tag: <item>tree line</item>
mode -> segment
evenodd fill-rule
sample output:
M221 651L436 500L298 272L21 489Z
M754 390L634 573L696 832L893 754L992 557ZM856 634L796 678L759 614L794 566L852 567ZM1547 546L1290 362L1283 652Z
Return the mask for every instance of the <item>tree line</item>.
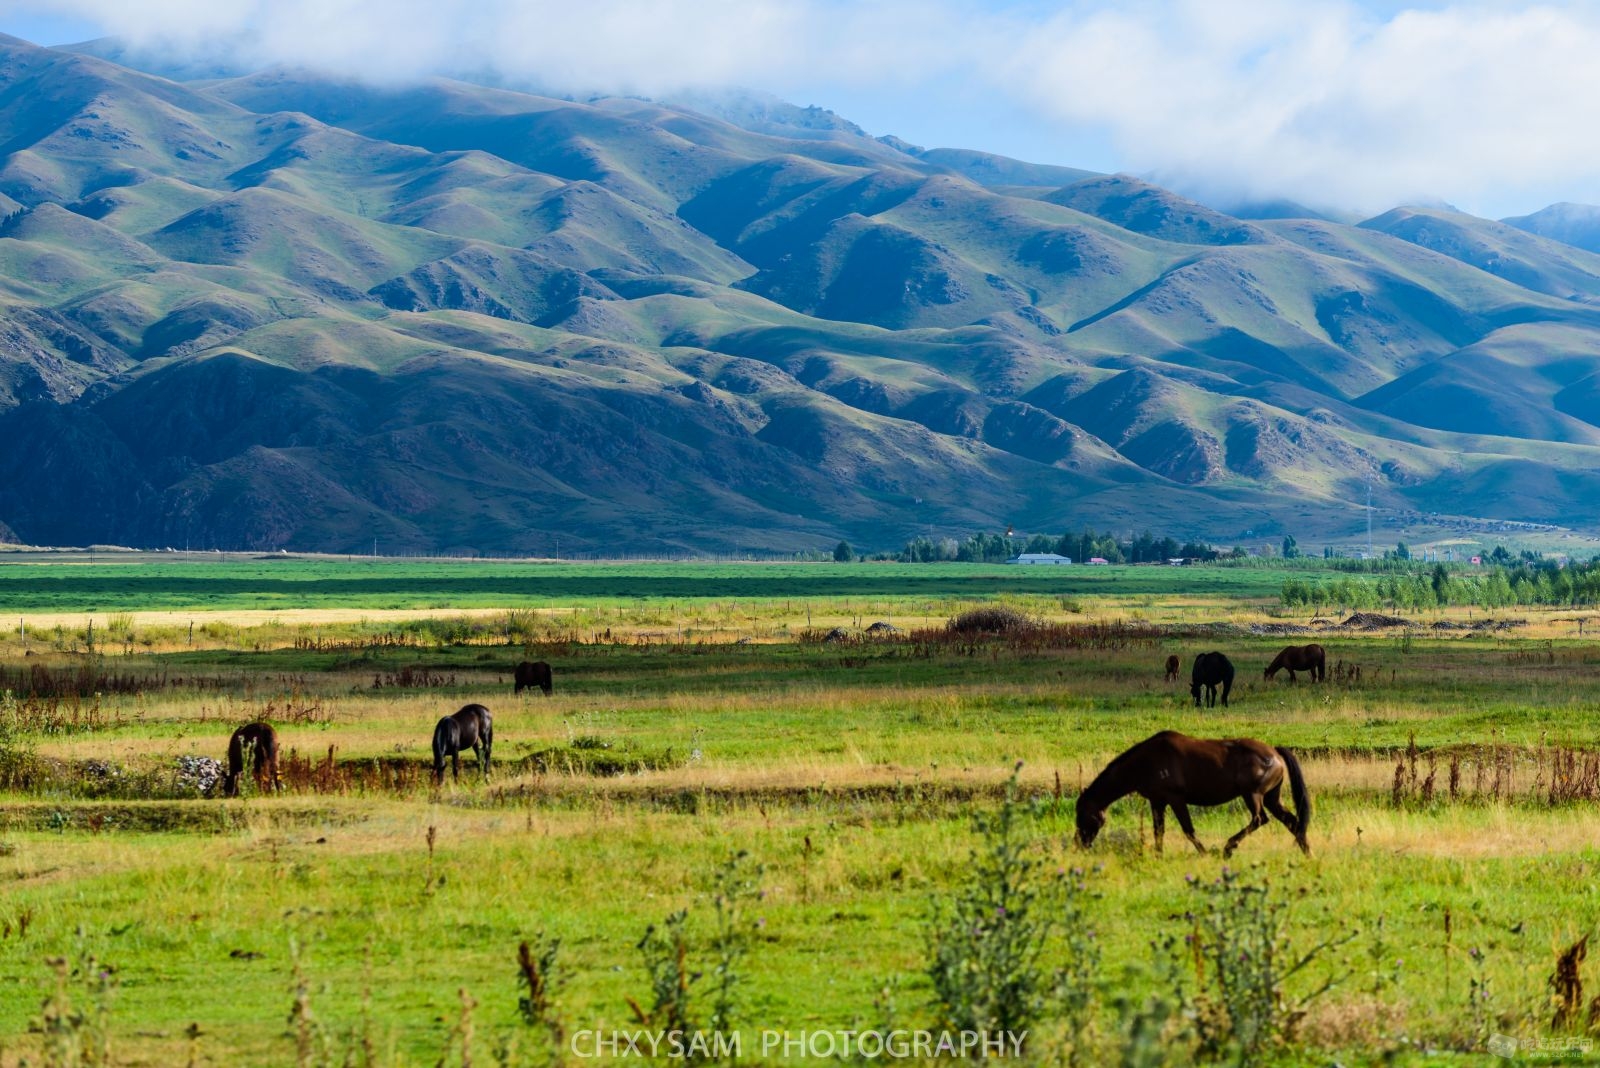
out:
M1112 563L1137 563L1158 562L1180 557L1191 559L1214 560L1235 554L1245 556L1243 549L1223 550L1195 541L1180 542L1169 536L1158 537L1149 531L1121 541L1112 533L1098 533L1089 527L1080 532L1056 535L1036 534L1023 538L997 533L978 533L963 539L918 537L888 557L904 562L939 562L943 561L1001 563L1022 553L1055 553L1081 563L1097 557Z
M1385 575L1375 579L1342 577L1325 583L1290 577L1283 582L1280 599L1285 606L1319 608L1327 606L1356 609L1418 610L1453 605L1472 606L1488 609L1526 605L1589 606L1600 604L1600 559L1563 565L1525 553L1517 564L1490 564L1486 570L1469 573L1437 563L1431 571ZM1509 562L1516 559L1502 549L1498 558Z

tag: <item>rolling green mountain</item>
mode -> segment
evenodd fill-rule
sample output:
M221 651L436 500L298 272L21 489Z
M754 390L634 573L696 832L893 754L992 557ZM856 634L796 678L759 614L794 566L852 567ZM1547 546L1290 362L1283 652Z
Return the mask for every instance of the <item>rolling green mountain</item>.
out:
M1520 521L1589 529L1600 520L1600 256L1563 241L1578 230L1405 207L1353 227L1279 203L1237 219L1141 181L872 137L839 115L751 94L577 101L445 80L386 88L290 69L239 74L219 64L133 70L140 58L107 41L58 51L0 38L0 523L0 535L37 543L352 550L379 542L389 550L606 553L896 545L915 535L988 529L1141 528L1228 541L1292 531L1304 545L1364 530L1367 485L1388 518L1421 530L1471 532Z
M1559 241L1590 252L1600 253L1600 206L1569 203L1558 203L1526 216L1503 219L1504 223L1522 230Z

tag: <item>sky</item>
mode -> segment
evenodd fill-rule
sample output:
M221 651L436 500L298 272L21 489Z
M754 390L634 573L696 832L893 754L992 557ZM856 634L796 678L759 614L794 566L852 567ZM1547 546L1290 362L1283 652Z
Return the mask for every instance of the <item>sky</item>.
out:
M625 93L663 97L690 90L746 88L832 109L875 134L894 134L919 145L980 148L1038 162L1139 174L1221 206L1280 198L1361 215L1406 203L1446 203L1489 218L1523 214L1557 201L1600 203L1600 61L1600 4L1585 1L1392 3L1387 0L996 0L384 0L0 0L0 30L45 45L118 34L145 48L191 58L227 55L244 66L292 63L392 82L469 69L569 93Z

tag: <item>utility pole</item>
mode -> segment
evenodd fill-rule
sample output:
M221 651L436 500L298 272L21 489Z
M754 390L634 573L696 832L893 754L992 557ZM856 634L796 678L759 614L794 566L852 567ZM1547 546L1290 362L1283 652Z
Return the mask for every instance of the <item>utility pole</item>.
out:
M1372 511L1371 484L1370 479L1366 482L1367 500L1367 504L1366 508L1367 514L1368 556L1369 561L1374 555L1372 523Z

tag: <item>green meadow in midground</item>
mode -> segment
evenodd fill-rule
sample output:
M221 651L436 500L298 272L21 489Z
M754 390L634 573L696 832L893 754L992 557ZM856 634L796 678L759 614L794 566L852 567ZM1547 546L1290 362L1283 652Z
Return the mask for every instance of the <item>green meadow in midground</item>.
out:
M1065 596L1186 594L1225 597L1277 597L1284 574L1266 568L1049 567L863 562L848 564L702 564L638 563L575 564L481 560L437 561L228 555L186 562L153 554L119 553L64 565L38 553L0 558L0 612L123 612L172 609L372 608L401 609L543 606L555 603L629 602L703 598L786 599L804 598L867 599L990 597L1003 593ZM1319 578L1315 568L1295 573Z
M1417 615L1409 626L1350 631L1274 613L1281 571L1115 568L1046 576L982 567L484 565L485 591L469 588L477 565L383 564L143 564L118 588L115 567L0 569L0 608L19 619L0 642L0 1064L573 1064L618 1051L607 1036L738 1035L744 1062L895 1059L853 1036L1025 1029L1021 1060L1086 1064L1500 1063L1494 1051L1564 1058L1589 1043L1600 972L1579 947L1600 923L1600 650L1577 635L1571 614ZM1254 833L1232 858L1196 854L1169 823L1165 854L1154 853L1146 805L1119 801L1093 850L1075 846L1073 799L1113 755L1158 729L1259 738L1298 751L1313 795L1309 859L1276 824ZM259 717L278 728L282 792L203 797L205 758L221 759L232 728ZM433 787L428 742L435 720L472 700L495 712L494 766L487 782L469 755L460 780ZM274 582L306 585L294 607L475 608L414 620L244 623L226 613L261 607ZM1190 657L1221 649L1238 667L1229 707L1195 708L1185 684ZM1286 642L1325 645L1329 680L1264 680L1261 669ZM952 633L945 621L976 606L1013 607L1033 625L997 633ZM552 663L555 693L512 695L510 668L526 657ZM1215 848L1246 821L1234 807L1197 811L1198 837ZM157 607L195 615L195 628L141 616ZM121 613L86 629L47 614ZM495 582L554 583L512 596ZM1181 656L1183 679L1166 682L1163 661Z

